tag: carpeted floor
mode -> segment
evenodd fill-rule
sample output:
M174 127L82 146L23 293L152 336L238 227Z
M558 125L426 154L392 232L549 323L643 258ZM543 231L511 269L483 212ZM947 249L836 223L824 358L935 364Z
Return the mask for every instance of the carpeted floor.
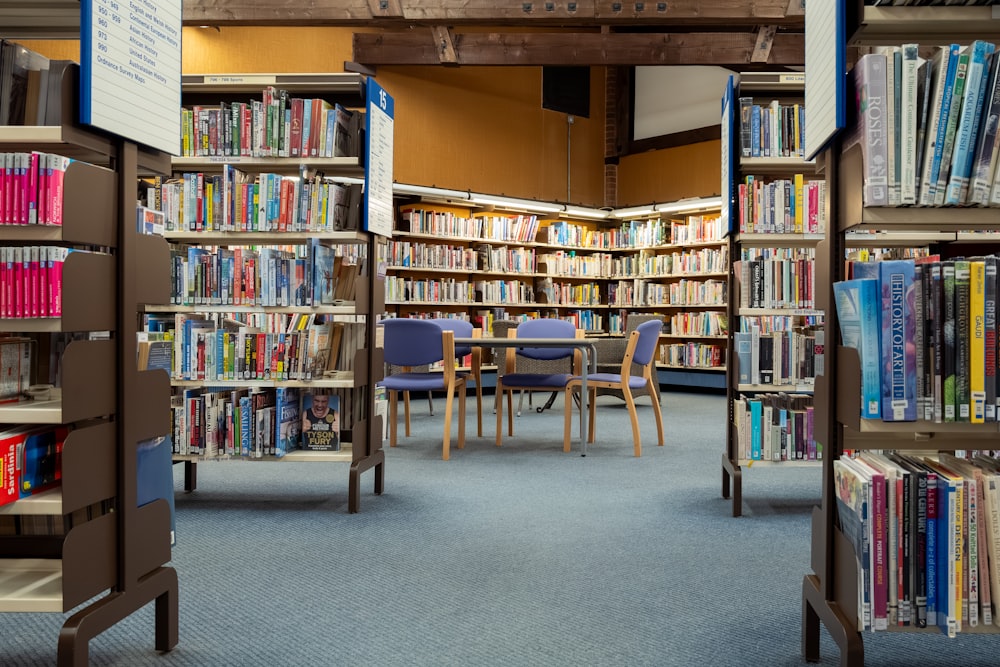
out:
M124 666L524 666L800 666L801 582L809 563L809 512L819 499L820 468L755 467L744 474L744 517L732 519L730 502L720 498L720 459L724 446L725 400L717 395L664 392L667 446L657 448L649 407L640 406L644 456L633 458L627 413L621 400L601 398L596 443L585 457L561 452L562 411L524 413L502 448L493 446L493 415L487 412L485 438L476 438L470 410L470 441L447 462L440 461L441 399L430 417L424 400L415 401L414 435L388 451L384 495L372 495L372 473L365 474L361 514L347 514L347 464L201 463L197 492L183 494L177 469L177 543L173 562L180 576L180 643L170 654L154 652L152 608L142 610L91 642L91 665ZM885 634L865 636L867 665L996 665L1000 659L1000 637ZM0 666L54 665L57 636L65 615L0 614ZM838 665L836 647L824 632L822 665Z

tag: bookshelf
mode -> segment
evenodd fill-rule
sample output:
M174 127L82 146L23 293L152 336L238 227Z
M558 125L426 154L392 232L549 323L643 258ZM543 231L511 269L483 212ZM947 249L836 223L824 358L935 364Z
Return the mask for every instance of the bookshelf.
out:
M449 316L469 319L489 333L492 320L537 317L559 317L572 320L590 336L621 337L628 312L662 314L665 324L658 358L661 382L715 385L712 375L721 379L725 372L724 335L719 319L727 309L728 242L719 229L717 203L662 204L662 213L653 206L613 211L598 220L534 212L528 209L484 210L465 200L422 199L400 203L395 235L389 247L387 305L394 316L424 317Z
M176 345L172 373L175 433L185 423L173 460L184 466L184 487L188 492L197 489L197 463L242 458L264 461L350 462L348 510L356 513L360 507L360 474L375 469L375 493L381 493L384 461L380 427L374 411L374 384L381 375L380 350L374 338L374 318L384 310L384 286L368 269L383 247L374 235L360 230L360 200L347 198L360 192L365 177L363 147L365 77L350 73L305 73L301 74L203 74L182 76L182 104L190 113L181 155L172 160L173 179L158 190L167 219L165 238L172 244L174 267L194 279L190 282L175 278L173 297L147 309L148 318L173 318L178 327L186 319L204 318L220 325L212 333L235 351L236 334L223 336L223 322L241 322L241 330L266 332L268 349L281 344L284 365L306 360L302 353L291 354L292 336L285 348L287 322L297 317L324 319L354 333L339 345L339 365L315 376L296 375L289 369L273 375L237 378L232 356L225 369L221 357L216 370L184 376ZM341 447L334 451L289 450L282 456L274 446L244 453L230 438L204 448L204 432L215 413L205 412L212 401L236 402L236 391L257 394L321 391L339 395ZM321 247L351 260L353 268L336 282L349 285L344 297L322 303L298 296L289 285L296 267L310 274ZM330 116L329 134L322 139L306 132L305 107ZM222 268L236 253L255 262L256 276L239 280ZM280 221L262 203L259 209L248 202L256 195L263 203L269 183L274 183L275 212L281 187ZM201 210L167 204L179 192L190 194L192 185L203 201ZM357 125L334 128L334 112L338 104L355 115ZM210 257L205 273L196 273L190 249L205 250ZM309 142L292 141L294 109L298 107L303 136L311 136ZM197 420L183 422L187 396L195 396ZM334 132L349 134L344 153L334 157ZM243 303L231 292L243 289ZM213 196L214 213L209 213L208 200ZM224 181L226 191L211 192ZM269 274L262 269L269 264L277 268ZM307 340L297 332L296 345ZM235 420L224 422L231 431Z
M823 344L814 327L824 316L813 300L815 246L823 237L822 231L827 214L822 176L817 175L815 162L802 159L799 109L803 108L804 76L797 73L747 72L740 75L735 90L736 115L733 136L736 168L730 171L735 202L731 210L733 254L728 339L731 360L727 380L728 420L726 449L722 458L722 497L732 500L732 516L742 516L742 472L753 465L815 465L818 454L809 435L817 347Z
M859 628L859 597L863 593L854 545L843 529L839 517L835 462L853 452L906 450L920 456L997 447L997 423L940 423L917 416L917 421L886 421L862 418L862 363L858 350L842 345L832 284L845 279L845 250L873 237L899 245L919 246L941 241L978 243L976 253L987 247L995 253L996 209L968 207L868 207L862 195L866 164L858 144L840 137L821 155L830 185L831 222L817 251L817 295L828 315L825 324L827 340L825 373L817 377L815 396L816 438L824 444L822 504L813 510L811 568L802 583L802 646L805 659L819 661L821 623L839 647L841 666L848 667L864 665L864 638ZM990 7L869 7L859 1L846 3L848 46L918 43L923 47L986 38L995 43L1000 34L990 17ZM997 626L980 622L978 626L959 624L959 633L996 633ZM942 632L928 621L927 628L889 625L889 630L905 632ZM854 93L848 85L848 105Z
M0 514L9 528L0 539L0 612L75 612L65 620L58 641L59 665L87 665L90 639L155 600L155 649L168 651L178 642L178 582L175 570L167 565L171 558L171 507L163 497L139 506L138 462L141 443L169 433L167 414L169 384L166 374L136 370L136 314L143 304L164 299L168 289L168 248L162 239L139 236L134 227L134 191L139 173L168 163L161 155L140 149L129 141L89 130L76 123L78 69L74 65L62 73L60 126L2 128L2 151L34 150L78 157L64 173L63 226L5 225L0 233L0 247L35 245L75 248L63 264L62 316L10 318L0 321L0 330L31 338L36 346L32 382L49 381L58 366L58 385L48 399L0 404L0 421L5 427L48 425L68 428L61 455L61 482L56 488L3 505ZM54 345L57 336L66 341L65 347Z

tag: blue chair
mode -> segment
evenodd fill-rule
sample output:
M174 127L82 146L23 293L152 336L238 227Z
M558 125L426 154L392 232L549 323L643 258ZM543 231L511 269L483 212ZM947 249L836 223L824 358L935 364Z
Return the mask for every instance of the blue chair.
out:
M577 348L568 347L564 348L507 348L503 373L498 373L496 388L497 410L496 446L502 446L503 400L506 395L508 418L508 435L513 436L513 391L543 392L564 391L569 380L581 371L581 352ZM529 320L519 324L516 329L508 330L508 338L583 338L584 330L578 330L574 324L565 320L546 318ZM516 372L515 367L518 356L533 360L544 361L567 359L566 372L548 373Z
M659 399L659 386L654 367L662 325L660 320L645 321L631 332L619 373L599 373L587 376L589 416L589 442L594 442L596 421L596 398L598 389L611 389L620 391L625 399L631 422L635 457L641 456L641 446L639 425L633 391L645 391L651 399L658 433L658 445L663 447L664 441L662 417ZM582 380L579 376L568 380L565 391L564 451L570 452L572 399L573 393L581 388ZM631 375L634 362L642 368L641 376Z
M466 376L467 382L469 377L474 381L475 386L477 409L477 431L478 437L483 437L482 408L482 381L481 370L482 348L478 346L464 345L455 347L455 357L461 359L467 356L471 356L471 370L460 373ZM453 332L455 338L480 338L482 330L476 327L470 322L454 318L435 318L431 320L444 329Z
M384 359L387 364L400 367L402 371L388 374L380 383L387 389L390 412L390 446L397 446L398 396L399 392L444 390L446 394L446 408L444 417L442 458L447 461L450 456L450 434L454 396L458 395L459 413L458 448L464 448L466 411L465 406L466 377L456 372L455 359L454 332L444 328L434 321L405 318L386 319L380 324L384 329ZM412 372L410 368L438 363L442 364L442 372Z

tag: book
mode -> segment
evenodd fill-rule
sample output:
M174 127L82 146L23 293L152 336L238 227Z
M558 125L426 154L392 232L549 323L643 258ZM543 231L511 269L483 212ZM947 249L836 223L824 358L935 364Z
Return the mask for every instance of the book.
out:
M326 394L308 390L301 393L301 407L302 423L301 432L303 449L315 451L337 451L341 450L340 435L340 409L339 396L332 394Z
M986 386L985 353L986 327L986 260L970 260L969 265L969 403L970 422L975 423L984 423L986 415Z
M956 401L956 380L955 357L956 335L955 304L955 266L954 261L943 261L941 267L941 300L943 309L941 341L942 377L942 418L944 422L953 422L957 420Z
M976 40L967 48L970 54L964 92L956 131L955 146L952 158L950 172L944 196L944 205L954 205L965 203L968 195L977 132L980 126L980 118L989 72L990 58L995 48L994 44L981 40Z
M862 417L869 419L881 418L882 407L881 394L881 333L878 320L880 309L878 299L878 281L871 279L853 279L834 283L833 287L838 320L844 345L856 349L859 355L862 375L861 380L861 395Z
M884 206L889 204L888 185L888 143L885 124L886 112L886 56L882 53L869 53L861 56L850 73L850 86L855 96L854 104L849 105L849 113L853 114L849 123L852 131L846 145L861 144L863 163L863 175L862 198L865 206Z
M954 399L956 422L969 422L971 418L970 411L970 288L970 261L957 258L954 262L955 272L955 331L954 338L955 394Z
M280 458L289 452L299 448L301 440L301 427L305 421L300 414L300 393L298 388L277 387L275 391L276 422L274 439L275 445L275 456Z
M964 48L959 51L955 65L955 73L950 92L951 101L948 107L947 116L942 116L941 121L944 125L944 135L939 164L937 182L934 195L934 204L939 206L944 204L955 145L957 128L965 91L971 54Z
M900 114L897 118L900 134L899 154L900 190L900 205L911 205L916 203L916 167L917 153L919 93L918 77L920 61L917 44L902 44L901 50L902 56L900 108Z
M937 48L930 63L931 71L931 85L929 96L928 118L926 126L919 195L919 205L933 205L940 169L942 152L954 78L960 47L957 43Z
M995 171L997 152L1000 148L1000 134L997 130L1000 123L1000 56L995 52L989 56L989 68L987 73L979 125L970 175L970 185L966 202L973 205L984 206L990 203L992 183Z
M858 603L856 613L857 631L873 630L872 619L872 576L869 496L866 479L850 462L849 456L833 460L834 482L837 510L837 521L842 532L853 547L856 560Z
M914 303L916 298L913 260L886 260L878 263L880 274L881 304L882 398L882 417L884 421L915 421L917 417L916 394L916 365L914 341L915 333Z

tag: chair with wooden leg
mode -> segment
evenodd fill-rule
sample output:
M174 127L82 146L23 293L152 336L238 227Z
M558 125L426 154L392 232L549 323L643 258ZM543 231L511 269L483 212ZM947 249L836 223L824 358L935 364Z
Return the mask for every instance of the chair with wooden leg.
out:
M595 442L597 389L610 389L620 391L626 403L631 423L635 456L641 456L641 442L637 411L633 392L645 392L650 398L656 423L659 447L664 444L663 426L659 395L659 386L655 370L655 361L662 324L660 320L645 321L631 332L619 373L598 373L587 376L589 419L588 442ZM582 387L582 378L578 376L570 379L565 389L564 451L570 451L573 394ZM632 375L633 361L641 368L641 375Z
M465 441L466 400L466 377L456 371L454 337L454 332L444 329L435 321L403 318L386 319L379 325L384 327L384 356L386 364L401 367L401 371L388 374L380 383L387 389L389 401L390 446L394 447L397 443L398 394L412 391L446 391L446 400L443 430L442 458L447 461L450 456L450 435L454 398L458 397L459 411L457 448L463 448ZM442 372L414 372L407 369L441 362Z

